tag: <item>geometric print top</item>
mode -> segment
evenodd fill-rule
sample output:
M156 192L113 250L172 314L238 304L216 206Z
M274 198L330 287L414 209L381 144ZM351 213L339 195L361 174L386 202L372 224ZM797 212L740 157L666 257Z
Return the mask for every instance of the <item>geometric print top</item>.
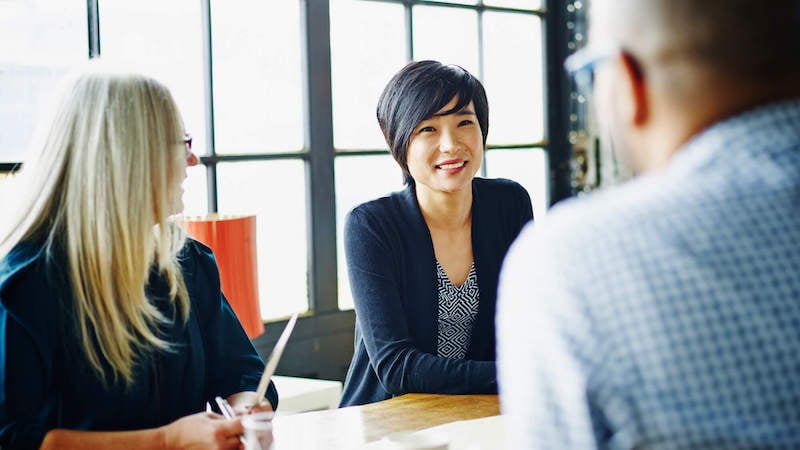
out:
M473 260L467 279L462 286L454 286L437 259L438 309L438 323L437 356L454 359L463 359L470 344L472 329L478 311L479 295L475 265Z
M542 219L524 229L506 256L500 278L497 315L498 372L501 407L508 424L507 449L800 449L800 99L763 105L719 121L698 133L673 155L666 166L616 187L558 204Z

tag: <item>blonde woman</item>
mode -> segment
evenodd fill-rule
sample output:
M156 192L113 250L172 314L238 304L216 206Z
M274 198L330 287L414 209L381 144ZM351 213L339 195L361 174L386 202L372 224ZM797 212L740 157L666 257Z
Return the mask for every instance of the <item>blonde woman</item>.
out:
M53 115L37 145L39 157L26 164L19 181L26 181L20 208L12 212L11 229L0 240L0 447L5 448L199 448L217 449L238 448L241 422L203 411L207 401L218 395L226 397L238 413L277 407L277 393L271 385L266 400L253 398L263 365L221 293L217 268L211 250L187 238L167 218L182 210L182 188L187 166L198 163L170 92L161 83L142 75L112 71L95 63L68 83Z

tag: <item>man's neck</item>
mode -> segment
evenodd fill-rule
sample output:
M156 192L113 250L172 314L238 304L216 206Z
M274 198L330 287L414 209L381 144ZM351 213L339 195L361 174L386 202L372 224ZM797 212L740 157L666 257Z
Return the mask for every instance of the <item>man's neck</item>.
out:
M716 123L756 107L781 100L800 99L800 85L795 82L786 82L779 80L773 83L744 83L739 81L716 78L707 78L689 95L675 96L663 91L660 126L652 131L650 141L652 143L649 169L657 169L666 166L673 155L695 136Z

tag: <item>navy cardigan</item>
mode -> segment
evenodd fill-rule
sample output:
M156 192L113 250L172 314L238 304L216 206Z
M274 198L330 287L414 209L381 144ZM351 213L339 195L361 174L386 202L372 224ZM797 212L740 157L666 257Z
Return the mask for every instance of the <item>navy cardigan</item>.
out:
M340 406L359 405L383 400L409 392L460 394L497 392L495 357L495 331L494 322L497 285L500 267L507 250L525 223L532 219L531 199L523 187L511 180L474 178L473 182L472 227L472 245L480 295L478 313L473 327L471 341L464 360L437 357L438 299L436 261L430 233L419 208L413 187L358 206L347 215L345 226L345 252L356 313L355 350L345 383Z
M135 430L162 426L184 416L205 410L205 404L217 395L225 397L237 392L256 390L264 366L221 291L215 258L209 248L190 239L178 257L191 302L189 318L185 326L182 320L161 324L158 334L175 345L173 350L141 354L134 372L134 384L127 388L119 382L104 388L90 366L82 349L74 318L74 306L62 257L47 258L39 245L20 244L0 262L0 448L37 449L48 430L56 428L83 430ZM167 281L154 270L146 291L148 298L167 317L173 317L173 303L169 301ZM277 408L278 396L271 382L266 397Z

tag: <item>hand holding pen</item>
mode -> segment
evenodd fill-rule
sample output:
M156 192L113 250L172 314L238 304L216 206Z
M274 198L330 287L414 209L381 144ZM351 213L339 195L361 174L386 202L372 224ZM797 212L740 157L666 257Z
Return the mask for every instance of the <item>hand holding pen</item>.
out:
M242 425L245 431L243 436L239 436L239 440L244 446L245 450L251 449L266 450L271 448L272 440L272 409L267 401L265 406L261 404L251 407L248 413L243 415L242 420ZM221 412L226 419L235 419L237 414L227 400L217 396L215 400ZM268 408L264 410L258 410L265 407Z
M215 400L222 414L227 420L231 420L236 418L236 414L232 407L226 400L219 396L216 396ZM247 443L243 436L240 435L239 438L240 442L246 446Z
M298 318L298 313L294 313L288 321L271 354L267 361L258 386L256 392L241 392L230 396L227 400L219 396L214 399L224 417L229 420L235 419L239 416L249 416L254 419L254 423L258 424L260 419L262 425L267 422L270 434L264 434L264 430L258 431L261 435L256 438L261 444L271 443L271 424L272 414L267 415L258 413L272 413L272 405L264 398L271 378L274 373L281 356ZM240 436L240 440L248 449L248 443L246 439ZM259 448L270 448L263 445Z

